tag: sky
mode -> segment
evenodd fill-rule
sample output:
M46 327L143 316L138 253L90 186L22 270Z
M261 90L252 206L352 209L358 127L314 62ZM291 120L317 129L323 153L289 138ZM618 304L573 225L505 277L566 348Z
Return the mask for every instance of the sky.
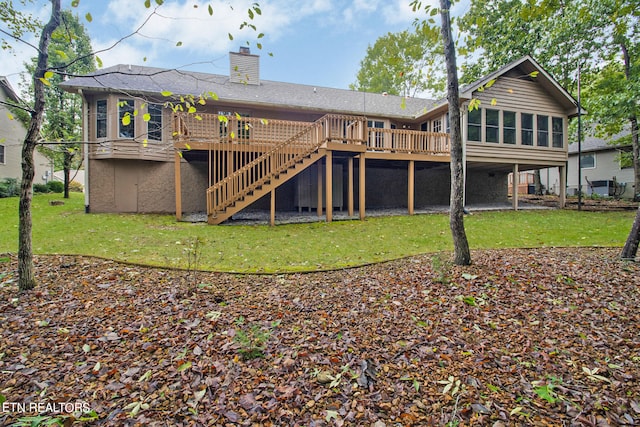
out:
M155 0L151 0L151 8L145 8L143 0L80 0L78 7L71 7L71 0L62 0L62 8L76 11L87 29L95 51L104 51L97 54L104 68L121 63L166 68L177 68L227 75L229 71L228 51L237 51L248 43L252 53L260 55L260 79L346 89L355 82L357 72L369 46L386 33L411 29L414 19L427 17L423 11L418 13L411 11L410 0L219 0L209 1L183 0L165 0L163 5L154 10ZM20 74L24 72L23 63L36 54L31 47L14 43L15 53L1 52L0 74L8 77L15 90L19 92ZM50 1L35 0L24 8L45 23L50 14ZM257 2L262 13L248 20L247 9ZM463 13L471 0L463 0L455 5L454 14ZM246 20L257 27L257 32L247 28L240 32L239 25ZM423 4L436 4L439 0L424 0ZM255 38L260 32L265 35L259 39ZM262 43L262 49L258 49L256 42ZM233 33L234 39L229 39L228 33ZM213 10L213 16L208 11L209 5ZM87 13L91 14L90 23L86 17Z

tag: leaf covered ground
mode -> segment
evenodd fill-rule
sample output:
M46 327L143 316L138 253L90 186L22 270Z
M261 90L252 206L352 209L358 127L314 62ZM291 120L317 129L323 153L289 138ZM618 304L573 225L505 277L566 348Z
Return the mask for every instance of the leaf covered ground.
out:
M16 292L16 259L7 255L0 264L0 395L5 399L0 424L8 425L34 413L7 410L9 404L82 402L90 407L87 425L346 426L375 426L476 425L596 426L640 424L640 266L616 260L618 249L571 249L475 251L471 267L451 267L443 257L428 255L341 271L290 275L241 276L153 269L82 257L46 256L36 258L38 289L22 296ZM64 413L61 418L70 425L74 418ZM53 418L56 407L40 414Z

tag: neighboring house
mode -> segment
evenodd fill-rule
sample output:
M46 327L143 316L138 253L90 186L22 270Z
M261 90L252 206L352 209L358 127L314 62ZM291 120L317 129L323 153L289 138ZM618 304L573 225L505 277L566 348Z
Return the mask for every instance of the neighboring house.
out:
M185 212L207 211L210 223L218 224L243 209L266 209L272 212L272 223L276 210L316 210L331 222L333 209L346 209L351 216L356 208L363 219L366 208L404 207L410 215L417 208L449 204L450 187L448 106L446 102L261 80L259 74L259 57L245 49L230 53L230 74L226 76L119 64L63 83L63 89L84 96L84 128L87 154L88 200L91 212L173 212L179 220ZM565 176L568 119L577 113L574 99L528 55L460 90L465 167L465 204L507 203L508 173L548 167L557 168ZM471 99L481 100L480 108L468 110ZM195 105L198 114L185 112ZM517 208L517 196L512 205Z
M0 179L10 178L14 178L20 181L22 176L22 148L24 139L26 135L26 128L18 119L14 117L9 108L6 104L19 104L20 100L14 91L6 77L0 76ZM51 179L52 167L52 162L45 156L35 149L34 154L35 175L34 178L34 183L44 184Z
M627 144L621 146L611 145L610 142L626 135L622 133L607 140L591 136L585 137L581 144L582 186L583 194L590 196L594 194L601 196L633 198L634 192L634 170L632 165L621 162L621 152L629 152L633 149ZM578 195L578 142L569 145L567 175L567 194L572 195ZM541 170L541 182L551 193L559 194L559 179L557 170Z

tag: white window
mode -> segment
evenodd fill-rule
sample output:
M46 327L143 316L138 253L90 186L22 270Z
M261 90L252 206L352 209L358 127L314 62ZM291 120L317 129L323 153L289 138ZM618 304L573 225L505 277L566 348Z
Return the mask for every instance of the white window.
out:
M595 153L586 153L581 155L581 165L582 169L592 169L596 167L596 157Z
M432 131L435 132L439 133L442 132L442 120L440 119L435 119L434 121L433 119L432 126L433 126Z

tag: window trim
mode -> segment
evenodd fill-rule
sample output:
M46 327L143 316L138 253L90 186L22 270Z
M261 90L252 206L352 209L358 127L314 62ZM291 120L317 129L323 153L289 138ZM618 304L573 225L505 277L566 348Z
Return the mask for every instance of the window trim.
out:
M564 134L564 124L565 122L563 117L552 116L551 119L552 120L551 125L551 147L554 148L561 148L561 149L565 147ZM560 132L556 132L554 129L554 122L558 120L560 121ZM560 136L560 145L555 144L557 134Z
M580 157L580 165L581 169L595 169L597 166L596 152L589 152L587 153L582 153ZM593 159L593 165L591 166L585 167L582 159L587 156L591 156Z
M474 142L482 142L483 131L482 108L477 108L479 109L474 109L468 112L467 117L467 140ZM470 129L477 129L478 135L478 139L471 139L470 135L471 135ZM471 113L477 112L479 120L478 122L471 122Z
M159 142L163 141L163 118L164 108L162 104L149 103L147 106L147 113L149 114L150 118L147 124L147 139L151 141L155 141ZM158 110L155 114L151 112L153 107L153 109L157 108ZM152 138L152 134L154 135L159 134L159 138ZM154 121L154 117L159 117L159 122ZM151 128L155 125L155 129Z
M529 147L534 146L534 133L535 119L534 121L535 114L531 113L524 113L520 112L520 124L521 124L520 128L521 132L520 133L521 138L520 141L520 145ZM525 116L531 116L531 128L524 128L524 120ZM524 143L525 137L524 139L525 133L530 135L530 139L531 143L527 144Z
M108 115L109 117L108 111L109 103L107 99L97 99L96 102L96 112L95 131L96 139L108 138L109 131L108 130ZM100 128L101 128L100 124L102 121L104 124L104 135L100 137ZM100 104L104 104L104 112L100 113ZM104 117L100 116L104 115Z
M541 147L549 147L549 117L551 116L546 115L542 115L536 114L536 118L535 122L536 128L536 146ZM542 130L540 125L546 123L546 128Z
M517 145L517 129L518 113L514 111L505 110L501 110L502 112L502 127L501 125L502 133L502 138L501 143L509 145ZM507 126L506 124L505 115L508 113L513 115L513 126ZM512 142L506 142L505 131L512 131L513 135L513 139Z
M490 143L501 143L500 136L500 110L496 109L490 109L486 108L485 111L485 116L484 137L484 141ZM496 114L497 124L489 124L488 116L489 112ZM489 140L489 130L492 130L493 135L495 136L495 140Z
M118 98L118 138L125 139L133 139L136 137L135 114L134 116L135 106L135 99L131 98ZM126 126L122 124L122 118L126 115L127 111L130 115L130 123ZM123 132L129 129L131 130L131 136L126 135L128 134L123 134Z

